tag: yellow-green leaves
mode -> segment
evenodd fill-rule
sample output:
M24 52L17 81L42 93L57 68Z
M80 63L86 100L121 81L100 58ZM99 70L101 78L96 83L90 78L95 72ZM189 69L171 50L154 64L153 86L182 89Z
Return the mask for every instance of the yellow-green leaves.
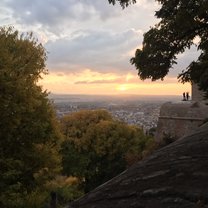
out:
M32 205L27 205L29 198L26 196L38 196L37 190L43 189L45 184L56 176L60 171L60 165L59 146L60 134L56 124L54 113L46 92L42 91L41 87L36 84L40 78L42 73L46 73L45 65L46 55L45 49L33 37L32 33L26 34L21 34L12 27L0 28L0 120L0 207L8 208L19 207L32 207ZM14 199L18 199L16 202Z
M145 136L140 128L134 126L130 126L113 118L106 110L95 110L87 111L81 111L65 116L61 121L63 133L65 134L65 140L62 145L63 165L63 172L68 175L72 175L78 177L81 183L84 187L85 192L87 192L115 176L124 170L130 165L142 158L144 150L147 149L149 138Z

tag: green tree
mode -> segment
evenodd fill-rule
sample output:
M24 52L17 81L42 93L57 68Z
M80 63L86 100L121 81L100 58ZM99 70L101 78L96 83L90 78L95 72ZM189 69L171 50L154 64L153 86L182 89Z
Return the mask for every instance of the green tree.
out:
M8 208L17 207L34 207L31 205L26 206L30 196L36 196L40 193L41 189L47 181L52 179L60 170L60 157L58 153L58 146L60 135L53 109L49 100L47 97L48 95L37 83L42 74L46 74L47 70L45 69L46 53L42 45L38 43L32 34L21 34L11 27L3 28L1 26L0 31L0 113L1 117L0 122L0 207ZM38 199L43 200L43 192L42 199L40 194Z
M71 175L79 178L84 188L85 192L87 192L110 179L126 169L130 165L141 158L143 154L152 141L149 137L144 137L142 130L134 126L130 126L122 122L115 120L106 110L96 110L92 111L82 111L71 114L64 117L61 122L62 124L63 132L65 135L65 141L62 146L63 162L63 168L64 174Z
M179 80L183 82L196 82L202 90L206 91L208 97L208 30L208 1L204 0L156 0L162 7L154 14L160 20L159 23L152 27L149 31L144 34L143 47L142 49L137 49L135 55L131 60L131 62L136 68L141 79L145 79L149 78L154 81L155 80L162 79L167 75L169 71L177 61L177 55L184 52L188 48L195 44L193 40L197 37L200 40L197 46L201 53L197 61L193 61L179 76ZM124 8L126 6L137 1L132 0L117 0ZM111 0L108 2L115 4L116 0Z

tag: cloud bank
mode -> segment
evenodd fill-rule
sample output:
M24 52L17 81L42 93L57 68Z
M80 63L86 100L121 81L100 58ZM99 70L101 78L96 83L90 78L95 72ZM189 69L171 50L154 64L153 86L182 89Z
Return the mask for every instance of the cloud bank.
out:
M52 84L58 86L58 81L60 86L65 83L67 87L68 79L74 79L70 80L71 90L73 84L77 86L82 85L92 85L117 84L126 83L126 78L129 73L135 78L130 81L135 84L140 81L137 76L137 72L133 66L128 62L133 55L136 49L141 47L144 33L149 30L150 26L154 26L158 21L154 16L155 11L160 7L152 0L140 0L135 4L123 10L118 4L114 6L108 4L108 0L37 0L33 1L25 0L1 0L0 5L0 19L1 25L14 25L19 31L33 31L34 33L44 45L48 52L47 67L51 76L44 78L46 83L50 83L49 88ZM179 63L169 75L169 82L172 83L172 78L176 77L181 69L186 67L190 60L196 59L198 52L193 48L187 54L180 56ZM83 75L90 77L87 79L83 79ZM86 74L86 70L93 72ZM110 77L112 72L115 78ZM93 77L97 72L96 79ZM111 78L106 78L107 75Z

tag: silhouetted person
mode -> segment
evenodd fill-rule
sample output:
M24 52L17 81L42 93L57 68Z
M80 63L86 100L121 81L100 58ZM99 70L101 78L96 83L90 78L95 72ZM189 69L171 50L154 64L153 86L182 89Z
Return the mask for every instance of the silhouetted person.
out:
M56 203L57 205L56 201L57 203L57 197L56 192L51 192L50 196L51 194L50 208L56 208Z
M189 94L189 92L187 92L186 95L186 100L188 101L190 97Z
M184 91L183 94L183 101L186 101L186 95Z

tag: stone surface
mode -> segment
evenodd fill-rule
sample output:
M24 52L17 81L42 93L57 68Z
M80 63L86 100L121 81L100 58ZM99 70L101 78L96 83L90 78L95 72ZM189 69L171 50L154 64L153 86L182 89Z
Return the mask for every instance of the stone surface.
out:
M208 207L208 129L208 125L205 125L192 135L182 138L167 146L155 152L148 158L136 164L118 176L109 181L68 206L70 208L180 208L193 208Z
M204 97L205 93L203 91L199 90L199 88L197 84L193 83L192 84L192 100L195 101L199 102L204 101L205 98Z
M195 131L208 117L208 106L203 103L199 102L186 101L182 101L180 102L176 102L174 103L170 102L163 104L160 110L160 114L158 122L157 129L155 137L157 141L162 141L166 136L171 137L176 140L177 139L181 137L189 134Z

